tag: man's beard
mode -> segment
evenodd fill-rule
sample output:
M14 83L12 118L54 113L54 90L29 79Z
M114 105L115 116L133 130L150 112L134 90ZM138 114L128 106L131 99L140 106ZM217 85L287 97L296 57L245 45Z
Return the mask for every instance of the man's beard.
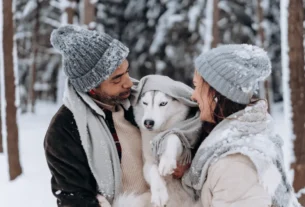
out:
M95 98L105 104L114 106L119 105L125 100L128 98L123 98L122 95L123 95L127 92L121 93L122 94L112 96L107 94L108 93L103 92L99 92L97 93Z

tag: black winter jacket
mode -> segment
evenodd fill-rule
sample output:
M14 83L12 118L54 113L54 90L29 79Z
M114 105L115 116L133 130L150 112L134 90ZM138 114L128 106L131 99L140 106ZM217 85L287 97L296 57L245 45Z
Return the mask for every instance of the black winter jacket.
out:
M58 207L98 207L99 205L96 196L98 193L97 183L90 169L85 152L83 148L77 126L72 113L67 107L62 106L54 116L50 124L45 137L44 144L46 159L52 175L51 181L52 191L57 199ZM132 109L125 112L125 118L135 125ZM111 113L106 113L106 123L112 123Z

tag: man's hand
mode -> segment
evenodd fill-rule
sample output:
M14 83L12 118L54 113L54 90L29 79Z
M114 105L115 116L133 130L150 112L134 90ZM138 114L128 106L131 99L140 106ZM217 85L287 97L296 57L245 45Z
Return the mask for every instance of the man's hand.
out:
M182 177L186 171L190 168L191 164L183 165L179 165L181 164L177 163L177 167L174 171L173 174L172 174L175 179L179 179L182 178Z

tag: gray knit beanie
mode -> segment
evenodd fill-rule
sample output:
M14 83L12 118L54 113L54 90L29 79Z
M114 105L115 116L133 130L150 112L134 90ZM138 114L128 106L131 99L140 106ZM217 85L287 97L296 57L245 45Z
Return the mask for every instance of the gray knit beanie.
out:
M271 63L266 52L262 49L256 46L241 44L237 45L226 45L220 46L200 55L195 61L195 68L207 83L224 96L234 102L242 104L249 104L259 81L265 80L271 74Z
M126 58L128 56L129 50L124 44L104 33L100 33L72 25L67 25L54 30L51 35L51 44L63 55L63 69L69 80L76 90L82 92L86 92L98 86L112 74L115 70Z

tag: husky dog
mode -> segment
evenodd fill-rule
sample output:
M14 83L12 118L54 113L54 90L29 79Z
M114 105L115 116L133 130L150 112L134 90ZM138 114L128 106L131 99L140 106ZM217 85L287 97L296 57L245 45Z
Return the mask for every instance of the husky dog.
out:
M181 180L173 179L171 174L177 166L177 162L183 151L183 147L179 138L174 134L170 134L167 139L166 148L160 159L159 163L157 162L152 154L150 143L156 135L174 126L178 122L185 120L187 118L189 111L189 107L167 95L159 91L148 91L142 95L138 103L134 108L135 120L140 129L142 138L142 145L144 164L144 177L150 187L151 195L150 203L154 206L162 207L166 205L168 207L177 207L200 206L199 203L195 204L187 193L182 189Z
M148 91L142 95L138 102L134 107L135 120L140 129L142 138L142 147L144 163L144 178L150 187L150 191L141 195L131 194L124 194L119 196L114 202L113 207L197 207L201 207L200 202L195 203L192 199L183 189L180 180L174 179L171 174L177 166L177 162L183 151L183 147L179 138L174 134L168 135L164 153L161 155L159 163L153 156L150 143L155 136L173 127L177 123L186 119L189 113L189 107L160 91Z

